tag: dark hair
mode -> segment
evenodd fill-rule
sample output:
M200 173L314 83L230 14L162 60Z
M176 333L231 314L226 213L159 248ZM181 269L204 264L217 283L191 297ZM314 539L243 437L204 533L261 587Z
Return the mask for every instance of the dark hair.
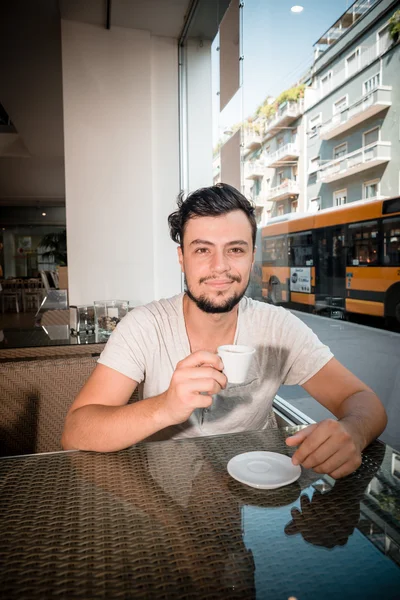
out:
M185 201L181 193L177 201L178 209L169 215L168 220L171 239L183 247L183 237L187 221L192 218L206 216L219 216L237 210L242 210L248 218L252 231L253 248L255 247L257 228L254 205L242 194L234 187L224 183L220 183L210 187L201 188L189 194Z

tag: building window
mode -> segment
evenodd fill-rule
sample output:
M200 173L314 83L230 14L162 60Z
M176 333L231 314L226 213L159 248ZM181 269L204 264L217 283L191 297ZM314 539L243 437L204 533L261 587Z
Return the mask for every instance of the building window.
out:
M377 32L377 42L378 56L385 52L390 47L391 43L391 39L389 33L389 28L388 24L383 28Z
M364 81L363 88L363 94L366 94L374 89L380 85L380 73L377 73L372 77L365 82Z
M310 137L317 135L318 131L318 127L320 127L322 122L322 115L323 114L319 113L317 115L310 119L309 123L310 129L309 133Z
M348 56L345 60L346 77L348 78L352 76L359 70L360 66L360 48L358 48Z
M347 191L348 190L345 189L334 192L333 197L333 205L336 207L345 205L347 202Z
M378 197L379 195L380 180L376 178L376 180L365 182L363 185L363 198L366 199L370 199Z
M283 183L284 179L284 171L282 170L278 171L277 172L277 184L280 185Z
M277 138L277 147L279 150L282 146L283 148L284 142L284 138L285 137L281 136Z
M284 215L284 206L283 204L279 204L277 208L277 215L280 216Z
M323 96L330 92L332 88L332 71L329 71L325 76L321 77L320 82L321 96Z
M298 210L298 202L299 201L295 200L291 202L291 211L292 213L296 213Z
M379 141L379 127L376 127L368 131L363 134L363 146L365 147L370 145L378 141Z
M340 144L341 145L335 147L333 151L333 158L336 159L341 157L347 154L347 147L348 149L347 142L346 143Z
M339 113L346 108L347 108L348 104L348 95L344 96L338 100L333 104L333 113L334 115Z

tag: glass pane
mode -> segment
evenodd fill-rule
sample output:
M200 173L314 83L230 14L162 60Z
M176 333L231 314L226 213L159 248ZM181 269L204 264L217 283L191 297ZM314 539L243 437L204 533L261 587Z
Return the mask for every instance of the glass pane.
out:
M383 259L385 265L396 266L400 266L400 216L393 219L385 219L383 222L384 254Z
M349 225L350 239L350 251L348 257L348 264L356 266L359 265L377 265L379 261L378 229L378 225L376 221L372 222L368 222Z

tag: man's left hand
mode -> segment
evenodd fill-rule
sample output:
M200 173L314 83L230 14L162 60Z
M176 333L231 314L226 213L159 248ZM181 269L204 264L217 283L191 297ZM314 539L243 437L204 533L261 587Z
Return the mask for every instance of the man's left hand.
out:
M316 473L327 474L336 479L343 477L352 473L361 465L362 458L361 456L362 444L356 432L352 430L349 424L331 419L327 419L319 423L308 426L286 440L287 446L299 446L292 458L293 465L299 464L308 469L312 468Z

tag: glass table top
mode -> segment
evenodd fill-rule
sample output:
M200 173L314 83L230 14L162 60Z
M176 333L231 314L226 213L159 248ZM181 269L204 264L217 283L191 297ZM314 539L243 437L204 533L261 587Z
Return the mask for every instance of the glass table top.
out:
M142 443L117 453L67 452L0 459L0 534L3 567L0 574L0 587L7 598L44 598L57 596L67 598L230 598L314 599L399 598L400 583L400 455L387 446L375 441L364 453L362 466L350 477L336 481L305 469L297 482L276 490L259 490L248 487L231 478L226 469L228 461L237 454L253 450L265 450L291 454L284 441L297 427L155 443Z

